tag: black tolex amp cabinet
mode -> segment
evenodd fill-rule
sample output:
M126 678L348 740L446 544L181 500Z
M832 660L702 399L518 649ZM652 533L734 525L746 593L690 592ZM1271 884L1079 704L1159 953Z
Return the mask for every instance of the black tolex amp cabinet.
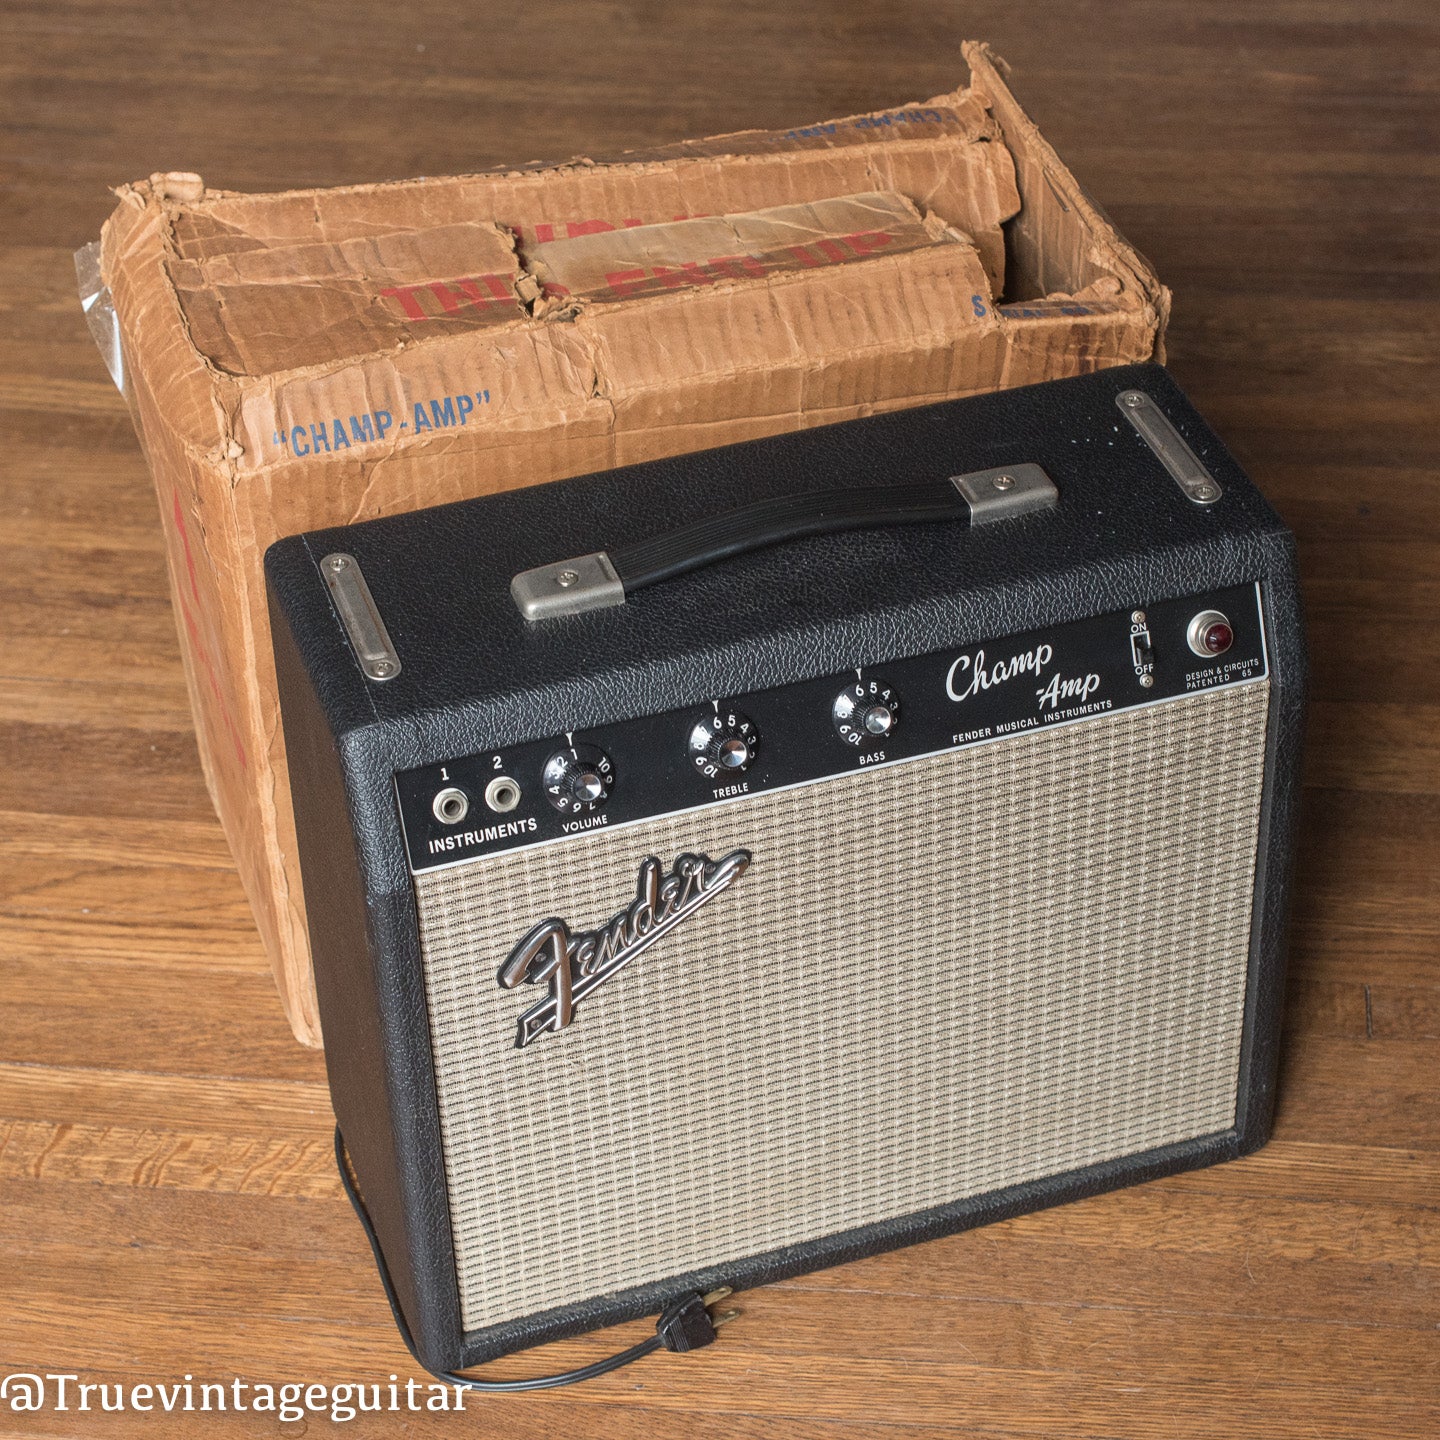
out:
M440 1370L660 1309L686 1293L745 1287L1252 1150L1266 1139L1272 1111L1304 667L1290 535L1162 369L1149 365L876 417L281 541L267 556L287 749L334 1106L402 1319L424 1364Z

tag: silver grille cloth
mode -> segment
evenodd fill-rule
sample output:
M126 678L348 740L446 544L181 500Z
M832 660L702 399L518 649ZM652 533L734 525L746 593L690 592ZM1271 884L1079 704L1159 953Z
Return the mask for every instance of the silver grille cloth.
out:
M1235 1108L1269 684L1261 681L620 829L604 830L415 877L463 1325L468 1330L1230 1127ZM716 858L740 846L754 852L749 872L582 1004L571 1027L516 1050L515 1021L545 987L499 988L497 969L535 921L558 915L576 930L597 927L632 900L640 859L695 850Z

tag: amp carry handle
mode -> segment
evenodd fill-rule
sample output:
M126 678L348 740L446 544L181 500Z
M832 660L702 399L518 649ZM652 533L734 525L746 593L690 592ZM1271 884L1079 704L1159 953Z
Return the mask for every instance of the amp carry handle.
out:
M511 594L525 619L539 621L620 605L635 591L732 556L804 536L877 526L967 519L971 527L1006 520L1057 504L1059 492L1039 464L1022 463L922 483L841 488L775 498L713 516L663 535L610 551L601 551L520 572L511 581Z

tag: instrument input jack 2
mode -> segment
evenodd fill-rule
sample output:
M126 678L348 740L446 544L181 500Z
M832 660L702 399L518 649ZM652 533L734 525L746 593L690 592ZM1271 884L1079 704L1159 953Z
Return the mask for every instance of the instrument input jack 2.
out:
M522 792L519 783L507 776L497 776L489 782L484 793L485 802L489 809L498 813L507 813L516 809L520 802Z
M447 787L436 794L432 803L433 814L442 824L451 825L458 824L466 818L469 810L469 797L461 790L454 787Z

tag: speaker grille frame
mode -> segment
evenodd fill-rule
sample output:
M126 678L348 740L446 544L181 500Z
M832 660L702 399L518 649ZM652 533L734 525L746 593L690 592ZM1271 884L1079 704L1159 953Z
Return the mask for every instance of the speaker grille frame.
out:
M667 1279L1003 1193L1232 1130L1235 1125L1270 693L1262 679L919 760L422 873L414 878L463 1328L473 1334ZM1100 910L1112 928L1048 978L1069 1000L1031 1008L1071 1023L1000 1028L979 1050L1003 1078L999 1115L1029 1136L1024 1163L1015 1163L1013 1137L952 1123L962 1090L973 1113L976 1077L944 1049L958 1013L974 1035L984 1003L1010 1014L1034 987L1042 934L1035 918L994 931L1008 945L998 981L985 978L984 929L959 967L969 988L944 1008L933 963L914 1006L915 970L894 957L860 957L792 974L750 962L748 1009L705 982L738 962L724 940L791 901L803 954L820 954L837 908L856 904L906 942L927 913L932 962L947 912L924 888L925 850L950 838L955 853L980 857L967 879L982 904L1029 892L1045 924ZM588 928L629 901L639 860L652 852L667 866L681 849L720 855L741 845L755 853L751 872L584 1004L573 1027L516 1051L514 1021L535 991L502 991L494 975L520 934L551 913ZM1075 1049L1077 1016L1114 1047L1123 1018L1095 982L1129 973L1160 1054L1187 1057L1168 1102L1155 1069L1109 1090L1094 1065L1057 1075L1034 1061ZM816 1101L799 1129L764 1104L740 1123L732 1096L794 1094L768 1050L746 1056L716 1038L720 1019L737 1017L768 1040L798 1025L809 1058L793 1061L803 1076L860 1074L861 1088L829 1107ZM902 1115L888 1148L879 1141L886 1077L915 1085L939 1054L945 1062L933 1116ZM911 919L893 893L862 888L877 837L897 836L904 855L889 867L922 887ZM676 1121L698 1153L685 1157L678 1142L654 1164L656 1135L639 1100L680 1106ZM1061 1121L1044 1091L1048 1072L1051 1096L1068 1074L1086 1100ZM521 1168L538 1154L571 1186L561 1196ZM779 817L802 841L788 857L767 838ZM1003 812L972 801L1003 786L1013 795ZM641 1185L635 1158L649 1146L657 1184ZM1160 910L1161 933L1146 956L1138 936ZM1069 842L1100 835L1099 851L1071 859ZM732 1145L716 1145L717 1114L730 1116ZM878 1015L862 1001L878 984L889 997ZM909 1069L892 1058L908 1042L920 1051ZM1058 880L1045 869L1057 854L1068 868ZM1190 907L1153 904L1156 889ZM870 809L886 815L883 827L866 827ZM967 1135L980 1154L963 1161Z

